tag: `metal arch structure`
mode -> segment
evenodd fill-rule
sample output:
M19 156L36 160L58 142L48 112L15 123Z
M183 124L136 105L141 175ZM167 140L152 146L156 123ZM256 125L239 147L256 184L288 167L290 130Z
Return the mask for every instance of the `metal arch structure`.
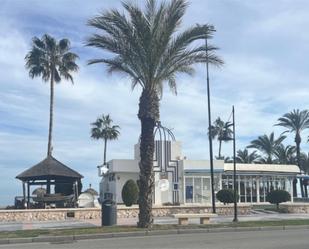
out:
M175 137L171 129L169 129L163 126L162 125L160 121L157 121L155 126L154 133L154 137L156 138L157 133L159 137L159 141L176 141Z
M171 156L172 146L172 142L176 141L174 134L171 130L163 126L159 120L156 124L154 131L155 144L154 163L154 172L159 173L160 179L164 179L169 178L169 174L171 174L172 184L172 194L173 192L172 201L174 204L179 203L179 160L172 160Z

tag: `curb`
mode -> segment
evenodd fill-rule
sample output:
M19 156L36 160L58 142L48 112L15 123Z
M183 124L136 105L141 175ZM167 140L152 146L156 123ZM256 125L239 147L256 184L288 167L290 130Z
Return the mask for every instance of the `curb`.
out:
M64 243L82 240L103 239L129 237L153 236L164 235L188 234L201 233L211 233L234 232L238 232L261 231L270 231L293 230L302 230L304 229L309 230L309 225L300 225L296 226L276 226L254 227L233 227L211 228L195 228L181 229L159 230L152 230L129 232L110 233L73 235L65 236L52 236L21 238L12 238L0 239L0 245L13 244L36 243Z

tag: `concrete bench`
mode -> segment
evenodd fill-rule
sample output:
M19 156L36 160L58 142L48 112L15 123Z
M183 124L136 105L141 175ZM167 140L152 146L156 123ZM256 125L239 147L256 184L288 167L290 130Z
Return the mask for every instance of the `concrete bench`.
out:
M217 214L209 213L203 213L199 214L174 214L172 215L173 217L178 219L178 224L181 225L188 225L188 220L191 218L200 218L200 224L208 224L210 219L210 218L217 217Z

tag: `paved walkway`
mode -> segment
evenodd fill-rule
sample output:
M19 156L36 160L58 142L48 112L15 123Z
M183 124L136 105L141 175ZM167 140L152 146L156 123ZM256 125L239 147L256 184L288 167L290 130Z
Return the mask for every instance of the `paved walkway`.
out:
M68 219L64 221L44 221L40 222L36 221L32 222L0 222L0 231L14 231L18 230L41 229L51 229L70 228L93 227L100 226L100 220L82 220ZM239 216L239 221L248 221L271 220L297 219L309 219L309 214L288 214L268 213L258 212L253 214L244 216ZM177 224L177 219L170 217L161 217L159 218L155 218L154 221L155 224ZM211 219L211 223L219 223L232 222L234 216L218 216L218 217ZM124 218L122 219L118 219L118 225L130 225L135 226L137 222L137 218ZM200 219L193 219L189 221L194 224L198 224Z

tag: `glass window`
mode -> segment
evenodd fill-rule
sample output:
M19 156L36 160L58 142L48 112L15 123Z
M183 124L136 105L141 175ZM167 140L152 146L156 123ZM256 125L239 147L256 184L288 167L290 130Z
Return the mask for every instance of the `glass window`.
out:
M218 175L215 175L214 178L214 189L216 192L220 190L221 190L220 185L220 179Z
M285 186L285 190L289 192L291 192L291 184L290 180L286 179Z
M251 177L249 176L247 176L246 181L246 202L252 202L251 197L252 197L251 193L252 189L252 184Z
M228 189L233 189L233 176L229 176L228 181Z
M270 177L269 182L270 186L269 187L269 192L275 190L275 187L274 178Z
M222 189L228 189L228 180L226 175L222 175Z
M246 201L245 198L245 181L243 176L241 176L240 179L240 193L239 191L240 197L240 202L244 202Z
M257 182L255 177L253 175L252 180L252 202L257 202Z
M197 203L201 203L202 201L202 189L201 178L195 178L194 181L194 202Z
M210 184L210 178L202 178L202 201L203 203L210 202L211 198L210 200L211 193Z
M193 178L191 177L186 177L185 180L185 189L186 203L193 203Z
M265 181L263 177L261 177L259 183L259 190L260 200L258 201L262 202L265 202L264 198L265 194Z

